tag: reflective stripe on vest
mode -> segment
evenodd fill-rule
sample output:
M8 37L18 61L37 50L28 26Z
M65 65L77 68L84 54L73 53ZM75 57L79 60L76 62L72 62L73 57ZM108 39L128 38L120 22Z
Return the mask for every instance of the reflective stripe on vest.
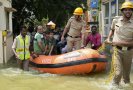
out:
M15 52L18 54L28 54L30 52L24 52L26 53L22 52Z
M22 57L19 59L23 60L27 60L26 59L30 58L29 48L30 42L30 37L26 35L25 40L25 41L22 39L20 35L19 35L17 39L17 46L16 51L17 55L20 55Z

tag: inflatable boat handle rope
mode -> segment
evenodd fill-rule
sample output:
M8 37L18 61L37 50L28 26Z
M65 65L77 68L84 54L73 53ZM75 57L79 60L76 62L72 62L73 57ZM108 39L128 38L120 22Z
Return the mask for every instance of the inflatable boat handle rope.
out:
M108 81L107 81L104 83L102 84L108 84L111 80L114 74L118 72L118 65L116 59L117 54L117 50L116 46L114 46L114 50L111 64L111 68L109 77ZM96 54L97 53L101 50L105 48L106 44L103 44L99 49L92 53L92 54ZM109 41L107 42L111 44L113 42ZM113 67L114 64L114 69ZM116 69L116 70L115 71L115 69Z

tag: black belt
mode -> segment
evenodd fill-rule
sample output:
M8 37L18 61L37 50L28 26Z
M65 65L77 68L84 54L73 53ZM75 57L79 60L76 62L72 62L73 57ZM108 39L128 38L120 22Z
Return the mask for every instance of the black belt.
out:
M74 38L80 38L80 36L75 36L75 37L68 35L69 37Z
M120 46L115 46L119 49L122 50L122 47ZM132 49L132 47L127 47L127 51L128 50Z

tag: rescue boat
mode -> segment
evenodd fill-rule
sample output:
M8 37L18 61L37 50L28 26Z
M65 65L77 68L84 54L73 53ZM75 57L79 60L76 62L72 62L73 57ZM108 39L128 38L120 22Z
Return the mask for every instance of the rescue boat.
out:
M30 66L34 67L35 69L40 70L46 73L57 74L84 74L88 73L95 72L103 70L107 67L107 63L108 61L106 57L103 53L100 53L92 54L95 50L87 48L85 49L75 50L75 51L64 54L58 55L49 56L41 55L37 56L34 52L32 52L30 58L30 63L29 61Z

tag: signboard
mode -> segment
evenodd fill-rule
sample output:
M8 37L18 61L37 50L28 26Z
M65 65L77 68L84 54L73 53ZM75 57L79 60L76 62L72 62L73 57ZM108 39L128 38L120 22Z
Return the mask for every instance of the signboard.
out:
M111 6L112 5L116 4L116 0L115 0L111 2Z
M98 6L98 2L96 1L91 1L91 8L97 8Z
M98 10L90 10L91 12L91 16L98 16L99 15Z
M133 3L133 0L129 0L129 2Z
M111 9L112 12L110 13L115 14L115 5L112 5L111 8Z

